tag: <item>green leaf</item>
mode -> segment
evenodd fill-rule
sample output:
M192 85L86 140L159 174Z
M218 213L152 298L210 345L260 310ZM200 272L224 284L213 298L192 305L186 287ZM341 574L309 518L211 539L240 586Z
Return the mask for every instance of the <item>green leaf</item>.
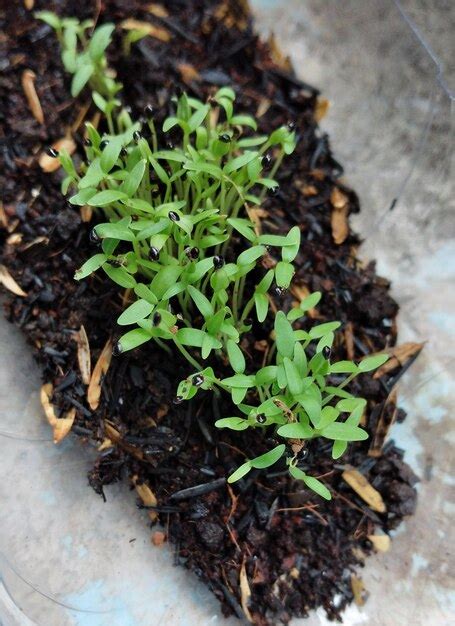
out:
M346 441L335 441L332 448L332 457L333 459L337 459L341 457L345 452L347 448L348 444Z
M83 189L80 189L78 193L70 198L69 202L74 205L83 206L86 204L91 197L93 197L97 192L96 188L88 187Z
M231 391L232 400L235 405L239 405L243 400L245 397L247 392L247 388L232 388Z
M293 361L291 361L288 357L284 357L283 361L283 365L284 365L288 388L292 395L296 395L302 393L303 389L302 381L302 377L299 372Z
M227 223L240 233L244 237L251 242L254 243L257 238L251 223L249 220L238 218L228 218Z
M313 431L310 426L299 422L295 422L293 423L285 424L278 429L277 434L281 436L286 438L305 439L311 438L313 434Z
M95 104L101 111L101 112L105 113L106 112L107 102L99 93L95 91L96 92L92 92L92 97Z
M113 267L106 263L103 267L103 269L106 273L114 282L122 287L127 288L134 288L136 284L136 281L133 276L126 271L123 267Z
M254 297L256 312L257 317L258 321L262 323L266 319L268 312L269 304L269 300L266 294L257 292L255 292Z
M166 133L174 127L179 124L179 119L171 116L171 117L166 118L163 124L162 130Z
M294 266L290 263L283 261L281 261L276 264L275 270L276 282L278 286L284 288L288 288L292 280L294 273L295 273Z
M153 279L150 288L157 298L161 299L164 293L178 280L183 269L180 265L168 265L162 267Z
M90 206L105 206L117 201L127 199L126 194L120 191L114 190L105 190L100 192L99 192L90 198L86 203Z
M254 151L245 151L245 153L233 159L227 163L223 169L225 174L229 174L241 168L246 165L252 160L258 156L258 152Z
M128 241L132 242L135 238L133 233L129 229L129 224L124 217L123 219L113 223L106 223L100 224L95 227L96 234L101 238L108 238L117 239L123 241Z
M322 482L315 478L307 475L303 471L296 467L291 465L289 469L290 474L296 479L301 480L306 484L306 486L320 496L327 500L331 500L332 496L329 490Z
M247 462L238 467L228 478L227 482L232 483L237 481L244 477L252 468L249 461L247 461Z
M108 257L104 254L96 254L85 262L82 267L77 270L76 271L74 276L75 280L80 280L85 278L94 272L102 266L106 261Z
M154 305L158 303L158 301L156 297L144 283L138 283L134 289L135 294L140 298L145 300L151 304Z
M59 17L54 13L50 11L42 10L44 11L38 11L33 14L38 19L39 19L46 23L54 29L57 30L61 28L61 21Z
M101 169L106 173L110 172L110 171L118 160L122 146L122 136L111 139L103 150L101 155L100 160Z
M202 315L206 319L214 315L214 311L212 305L205 295L197 289L190 284L187 289L193 301Z
M152 338L150 334L145 330L141 328L137 328L130 331L125 334L120 338L119 343L121 347L121 351L124 352L128 351L137 347L148 341Z
M285 444L281 444L271 450L260 456L250 460L250 466L256 469L264 469L273 465L283 456L286 447Z
M234 102L236 96L234 90L230 87L224 86L226 87L221 87L216 93L214 97L217 101L220 98L224 97L229 99Z
M321 337L339 328L341 324L340 322L329 322L315 326L310 329L309 334L312 339L316 339Z
M285 313L282 311L278 311L276 315L275 322L276 343L278 352L283 356L287 356L291 359L293 355L295 343L294 332L291 325L287 319Z
M215 426L219 428L228 428L232 430L241 431L246 430L250 425L248 421L242 418L236 417L232 417L228 418L224 418L220 419L215 422Z
M253 246L244 251L238 256L237 260L237 264L242 265L247 265L255 262L256 260L264 255L266 250L264 246L258 245L260 246Z
M358 365L358 370L363 373L371 371L376 369L381 366L389 359L389 355L385 354L378 354L368 357L364 358Z
M94 33L91 37L89 44L88 49L90 56L94 61L98 61L102 57L105 50L111 41L111 35L115 28L114 24L108 23L95 29Z
M359 408L364 409L366 405L366 400L362 398L349 398L347 399L343 399L338 402L336 407L339 411L346 412L352 412Z
M183 345L194 347L202 347L203 341L206 334L204 331L198 329L190 328L180 328L176 334L176 340Z
M330 424L336 421L340 413L340 411L335 408L331 406L326 406L322 408L320 420L317 427L318 429L322 429L326 427Z
M76 72L73 77L71 85L71 94L73 98L77 97L91 77L94 71L94 67L91 62L87 62L87 63L81 66Z
M284 261L288 262L292 262L298 254L300 246L301 236L300 230L298 226L294 226L288 233L286 237L286 242L285 246L282 250L282 257Z
M302 311L307 311L313 308L318 304L321 299L322 295L321 292L317 291L318 292L314 292L308 296L302 301L301 302L299 306Z
M145 319L153 310L154 306L147 301L142 299L139 299L128 307L122 313L117 320L118 325L129 325L134 324L140 320Z
M354 363L350 361L340 361L330 365L330 373L340 374L341 373L358 373L358 366Z
M265 366L258 371L255 376L256 385L264 385L272 383L276 381L277 371L277 366Z
M244 389L250 388L255 386L255 377L250 375L236 374L235 376L229 377L222 380L222 382L225 386Z
M194 132L204 121L210 108L209 104L204 106L197 110L193 114L188 121L188 125L191 132Z
M321 404L320 400L313 395L311 395L307 392L308 393L298 399L301 406L303 407L315 428L317 428L321 417Z
M145 170L146 161L143 159L136 164L128 175L121 187L121 190L131 198L136 192L143 178Z
M361 428L340 422L335 422L322 429L320 432L321 435L329 439L344 441L361 441L368 438L368 433Z
M231 118L230 122L232 125L236 125L247 126L251 128L256 131L257 129L257 124L255 120L252 116L246 115L236 115Z
M228 340L226 345L229 361L233 369L237 374L243 374L246 365L244 356L241 350L237 344L232 340Z

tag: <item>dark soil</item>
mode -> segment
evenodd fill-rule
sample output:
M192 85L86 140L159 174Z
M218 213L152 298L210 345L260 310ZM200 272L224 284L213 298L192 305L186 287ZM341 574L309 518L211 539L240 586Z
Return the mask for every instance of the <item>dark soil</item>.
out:
M62 69L56 40L50 28L36 21L18 0L1 9L0 141L3 201L2 262L27 294L23 299L7 293L6 314L25 333L42 368L43 380L54 385L53 403L61 414L73 406L78 410L73 430L83 440L101 443L106 437L106 418L120 435L116 444L102 451L88 481L102 495L104 485L128 476L147 483L157 497L159 518L175 548L175 559L198 575L221 601L223 613L244 617L239 579L243 565L252 592L249 609L256 625L279 625L322 605L330 618L339 619L342 609L353 599L351 575L372 547L366 536L391 529L414 510L416 478L402 460L403 452L389 442L378 459L368 455L369 441L357 444L336 464L331 460L329 447L316 440L300 467L323 479L334 495L332 502L323 501L281 472L252 474L229 490L223 478L246 456L261 454L271 442L248 432L230 435L213 428L214 417L230 412L229 403L213 404L209 395L189 405L172 405L177 380L189 373L184 362L172 362L150 346L113 359L103 383L99 409L90 411L78 366L74 331L85 325L94 364L109 336L115 339L122 295L112 284L97 277L76 284L72 274L93 251L87 234L93 224L83 223L77 209L66 204L59 191L60 173L44 174L36 161L45 146L65 135L89 99L88 93L75 103L69 95L69 79ZM359 240L351 231L343 243L336 246L332 238L330 197L335 186L348 197L350 213L359 211L357 196L342 183L342 168L333 158L327 137L320 132L314 116L318 92L275 63L270 47L256 38L242 1L228 3L208 0L166 2L169 18L154 17L144 9L150 3L126 0L46 2L35 2L35 8L56 8L59 13L86 17L99 15L100 22L135 17L166 28L173 36L168 44L150 37L133 46L130 58L121 58L118 38L110 59L124 85L123 97L138 115L149 101L156 107L159 120L168 114L169 99L178 86L204 99L217 85L232 84L238 95L240 109L254 113L261 107L260 127L266 132L282 123L295 122L299 138L298 148L280 169L280 194L266 201L263 229L283 231L295 223L301 227L303 244L297 262L296 284L324 292L318 318L343 321L332 358L359 357L395 344L397 305L388 293L389 283L375 274L374 264L364 266L355 258ZM381 411L399 372L392 376L361 377L352 389L369 400L367 428L373 435ZM388 513L374 513L342 479L341 474L347 463L361 471L383 497ZM35 71L37 91L45 114L45 125L39 125L31 115L19 81L25 68ZM261 358L260 343L265 331L257 328L244 347L254 361ZM198 77L186 84L182 79L182 62L198 70ZM81 126L74 137L81 146ZM288 296L276 305L288 306Z

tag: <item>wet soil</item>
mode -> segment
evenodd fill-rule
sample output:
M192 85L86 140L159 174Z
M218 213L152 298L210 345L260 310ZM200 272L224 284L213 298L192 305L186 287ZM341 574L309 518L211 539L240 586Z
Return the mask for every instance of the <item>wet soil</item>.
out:
M250 475L230 489L223 478L247 456L255 456L270 448L272 433L227 433L214 430L214 418L232 413L229 401L200 395L193 404L174 406L175 382L189 373L185 362L171 361L150 345L113 359L102 384L100 406L94 411L89 408L78 364L74 334L83 325L88 335L93 364L109 338L115 340L123 293L98 275L78 284L73 279L74 272L93 251L88 235L93 223L83 222L78 209L67 204L59 189L61 173L44 174L37 161L45 146L60 138L71 128L81 154L83 113L89 103L88 93L73 102L52 29L36 21L18 0L0 8L1 29L0 128L3 209L0 215L1 262L28 295L19 298L6 291L5 311L8 319L23 330L41 367L43 380L54 385L53 403L59 416L72 407L77 408L73 432L89 445L115 439L115 445L106 445L89 475L90 485L103 496L103 486L124 478L149 485L158 503L148 510L149 519L158 517L175 549L175 560L199 576L219 599L224 615L234 614L262 626L282 623L322 606L330 618L339 619L344 607L354 599L352 577L372 548L368 535L390 531L415 509L415 476L403 460L403 451L388 442L379 457L368 456L369 440L355 445L337 463L330 458L330 447L316 439L300 466L323 480L333 493L332 502L323 501L287 476L284 467ZM294 123L299 139L296 152L285 160L279 174L280 192L263 204L262 228L279 233L298 223L302 232L302 248L298 257L295 284L302 289L323 291L317 321L339 320L343 323L334 347L334 359L356 358L395 344L397 305L389 294L389 283L376 275L374 264L363 265L356 257L359 239L350 229L341 243L334 243L332 214L337 192L347 198L347 214L360 210L356 194L344 185L342 166L334 159L327 136L321 132L316 121L322 106L317 89L298 80L274 47L258 40L243 1L166 1L168 16L156 16L147 10L148 2L110 0L103 2L35 2L35 8L55 9L61 14L117 21L130 17L146 21L169 32L168 43L150 36L134 46L129 57L122 56L119 32L109 58L124 86L123 98L138 116L147 103L153 103L158 122L169 114L170 98L178 87L204 99L219 85L231 84L238 94L239 108L259 116L261 130L266 132L282 123ZM363 375L351 388L368 399L366 428L374 436L380 415L400 374L399 369L378 379ZM375 513L341 478L347 465L357 468L383 497L387 513ZM36 72L36 88L46 121L40 125L32 116L20 83L24 69ZM252 363L262 358L262 342L269 329L255 327L243 346ZM248 603L239 583L246 578L252 596ZM296 294L286 294L275 306L288 306ZM88 109L84 119L90 119L95 111Z

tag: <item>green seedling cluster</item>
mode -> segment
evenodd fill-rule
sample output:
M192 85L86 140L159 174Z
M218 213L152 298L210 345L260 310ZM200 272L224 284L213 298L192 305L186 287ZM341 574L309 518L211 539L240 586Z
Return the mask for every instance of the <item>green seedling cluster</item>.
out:
M253 117L235 112L235 92L229 87L220 88L206 103L183 94L174 98L174 112L158 129L152 107L147 107L142 122L135 122L116 97L122 86L112 78L104 54L114 28L110 23L97 28L89 39L85 33L92 23L60 18L43 11L38 16L55 28L63 50L64 67L73 75L72 92L76 96L88 83L95 104L106 117L106 134L87 123L86 159L78 168L63 150L58 156L67 175L61 187L73 205L92 206L101 222L95 226L90 237L102 247L77 270L75 278L81 280L98 271L128 291L130 303L118 318L118 325L128 329L119 339L115 351L121 354L151 340L172 354L178 349L196 371L178 386L176 402L192 399L200 389L229 392L242 417L227 417L217 421L216 426L240 431L249 428L273 429L284 442L263 455L247 461L228 478L233 483L253 469L268 468L286 455L290 474L327 499L331 494L322 483L299 469L299 455L308 440L321 436L333 442L333 458L343 455L348 442L367 438L367 432L358 427L366 402L351 395L344 389L357 374L379 367L387 357L367 358L358 365L351 362L330 363L330 352L338 321L315 326L308 332L291 326L320 300L317 292L288 312L277 311L266 365L254 373L246 373L247 365L241 346L242 336L252 328L253 318L262 324L270 314L270 293L288 290L294 274L293 263L300 249L300 229L294 226L286 235L260 234L251 216L251 208L262 203L265 193L274 193L279 187L274 177L284 157L294 151L296 140L292 127L282 126L268 135L257 134L257 123ZM233 376L217 379L213 368L202 363L213 354L231 365ZM331 377L347 374L338 386L331 385ZM166 138L178 136L175 146Z

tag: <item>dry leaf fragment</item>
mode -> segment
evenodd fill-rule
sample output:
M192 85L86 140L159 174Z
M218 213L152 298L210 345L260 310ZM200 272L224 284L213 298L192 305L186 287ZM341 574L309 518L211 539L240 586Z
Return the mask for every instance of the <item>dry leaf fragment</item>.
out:
M163 5L154 3L150 3L147 8L149 12L157 17L168 17L169 15L168 11L167 10Z
M320 122L326 115L330 107L330 101L324 98L318 98L316 104L314 113L314 117L316 122Z
M8 237L6 241L8 245L13 245L11 246L19 245L22 241L23 235L20 233L13 233Z
M367 535L367 537L372 543L376 551L381 552L386 552L390 549L391 541L390 537L386 534L382 534L380 535Z
M342 473L342 477L347 483L368 505L372 510L381 513L386 512L386 507L381 495L356 468L349 468Z
M354 575L351 575L351 586L354 597L354 601L357 606L363 606L365 603L367 594L362 580Z
M4 265L0 265L0 284L4 284L2 285L11 292L18 296L23 297L27 296L27 293L23 291L21 287L17 283Z
M291 293L298 299L298 304L311 294L310 290L304 285L293 284L291 287ZM314 308L307 310L307 314L310 318L315 319L318 317L317 310Z
M34 117L40 124L44 124L44 116L40 101L36 91L34 82L36 77L35 73L31 70L28 69L23 71L22 76L22 87L30 109Z
M182 79L186 84L190 84L191 82L200 80L200 75L194 66L188 63L179 63L177 67L181 75Z
M373 378L376 379L393 370L400 366L404 366L407 361L422 350L424 343L407 342L402 344L385 350L376 354L384 353L389 354L391 358L383 365L373 374Z
M271 100L270 100L266 98L262 98L260 101L256 111L256 117L259 118L266 114L272 103Z
M53 387L51 383L47 383L42 386L40 395L41 403L46 415L48 422L53 429L53 439L55 444L58 444L70 432L76 415L76 409L74 408L70 409L62 418L57 418L54 408L50 401L53 391Z
M354 337L353 326L352 322L347 322L344 333L345 342L345 346L348 360L353 361L355 356L354 345Z
M162 27L159 27L147 22L140 21L133 18L129 18L121 22L121 27L125 30L137 30L143 32L147 35L155 38L163 42L167 42L171 39L171 35L169 31Z
M88 338L84 327L82 324L79 331L75 333L75 339L77 343L77 355L79 367L83 381L86 385L90 385L91 369L91 363L90 348Z
M282 52L276 41L274 33L272 32L269 37L267 42L269 46L270 54L273 63L286 72L292 71L292 65L289 56L285 56Z
M143 503L145 507L156 507L158 503L156 496L147 484L138 482L138 475L133 475L132 480L134 485L137 493ZM148 513L151 521L155 521L158 516L157 512L153 510L149 510Z
M26 9L30 11L33 10L34 6L34 0L24 0L24 5Z
M348 199L336 186L332 191L330 200L332 205L331 221L332 235L335 243L339 245L344 242L349 234L348 214L349 204Z
M160 531L155 531L152 535L151 539L154 546L159 547L163 545L166 539L166 536L164 532Z
M43 171L47 173L53 172L60 168L60 161L58 158L54 158L43 152L39 159L39 164ZM63 137L52 144L52 148L58 151L64 149L70 155L75 151L76 147L74 140L70 137Z
M251 592L246 572L245 559L241 566L239 579L241 596L241 603L242 609L246 617L249 622L253 623L253 618L249 609L249 601L251 596Z
M80 213L82 222L87 223L91 221L93 214L93 208L87 205L85 205L80 207Z
M101 382L102 376L106 374L109 368L112 356L112 350L113 344L110 338L106 343L93 370L89 385L87 392L87 398L90 409L95 410L98 408L101 394Z
M397 387L394 387L385 401L380 414L377 424L373 439L368 452L368 456L377 457L381 456L384 443L391 426L395 421L398 409L397 406Z

